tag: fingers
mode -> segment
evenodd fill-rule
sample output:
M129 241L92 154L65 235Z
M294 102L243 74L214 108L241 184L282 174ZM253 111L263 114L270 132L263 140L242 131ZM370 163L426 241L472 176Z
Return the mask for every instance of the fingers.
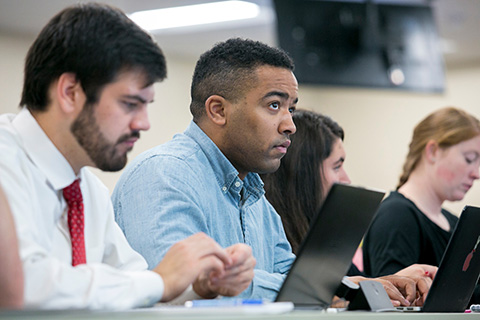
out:
M429 290L433 281L431 278L427 277L421 277L423 278L418 278L416 284L419 295L416 302L414 303L417 305L423 305Z
M247 259L240 264L240 263L236 265L229 267L225 270L225 273L229 275L233 275L237 274L242 273L248 270L253 270L256 264L256 260L253 256L249 256Z
M161 301L168 301L176 297L198 278L202 273L207 275L212 272L222 276L227 265L231 265L231 260L226 251L219 246L215 241L203 233L198 233L174 244L167 252L162 260L153 271L161 275L164 281L164 294ZM208 282L208 276L204 276L203 282ZM204 294L211 295L211 291Z
M395 284L390 281L385 279L381 279L377 278L378 279L373 279L381 282L384 288L392 302L393 305L396 306L403 305L408 306L410 305L410 301L406 299L402 293L401 293L397 287L397 284Z
M224 274L220 276L215 276L210 279L211 285L215 287L216 290L220 290L221 294L224 295L231 296L239 294L249 286L254 277L254 273L255 259L253 258L248 260L252 262L248 262L232 269L226 270Z
M415 300L417 296L416 283L415 281L409 278L395 275L391 275L389 276L385 276L378 279L388 280L397 290L391 292L392 295L389 294L392 300L396 300L400 301L402 305L409 306ZM399 297L396 291L401 295ZM392 299L393 296L396 299Z
M179 243L183 242L190 247L190 252L198 257L209 255L215 255L219 259L227 266L233 263L227 252L215 241L204 233L200 232L189 237L183 240Z
M228 296L233 296L238 294L245 290L250 284L253 278L254 272L248 271L241 274L235 276L218 278L214 281L210 281L211 287L220 294Z
M217 289L213 286L211 281L209 277L210 274L215 274L219 277L222 277L224 273L224 265L217 257L213 256L207 256L200 260L199 269L203 271L196 278L193 284L193 288L196 293L203 298L208 299L215 298L219 294Z
M347 302L344 298L340 298L336 296L332 299L332 304L331 302L330 308L346 308L348 307L348 303Z
M225 273L225 277L231 276L235 276L242 273L246 271L252 271L256 264L256 259L253 257L251 247L247 245L243 244L237 244L224 249L230 256L232 264L226 268Z
M238 266L225 270L223 274L212 273L210 276L210 280L215 283L217 283L221 280L226 281L231 281L235 282L236 280L246 276L250 280L253 278L254 274L255 259L253 257L247 262L239 266Z
M209 282L211 290L212 290L224 296L234 296L244 291L250 284L254 276L254 268L256 264L256 260L252 255L252 251L249 246L242 244L238 244L233 246L226 248L227 253L229 253L232 260L232 265L225 270L224 274L220 276L215 273L211 273Z
M252 251L251 247L245 244L239 243L226 248L225 250L229 256L232 262L232 266L240 265L241 264L248 260L252 255Z
M242 244L234 245L225 249L204 233L197 233L173 245L160 263L154 270L164 278L164 296L161 301L167 301L173 298L185 290L187 286L193 283L194 291L204 298L211 298L220 294L229 296L238 294L248 287L254 276L254 268L256 261L249 246Z
M355 277L349 277L350 280L357 284L361 281L368 280L372 280L380 282L384 288L391 301L394 306L398 306L402 305L407 306L411 305L410 301L405 298L405 297L399 289L399 285L403 291L406 284L401 281L395 281L395 277L401 279L401 277L393 276L387 276L376 278L370 279L372 278L366 278L357 276ZM412 280L411 283L415 289L414 282ZM393 283L390 281L392 279ZM408 280L404 282L409 282ZM410 291L410 289L407 290Z
M434 266L423 264L414 264L397 272L396 275L400 275L412 279L416 284L417 296L413 303L416 305L423 305L423 301L424 302L432 283L432 281L436 274L438 268Z
M417 295L416 285L415 281L409 278L403 277L394 277L393 280L389 279L401 292L405 298L409 303L408 305L410 304L416 299Z
M411 266L409 270L404 269L400 272L394 275L386 276L374 279L372 279L381 282L384 287L394 306L403 305L407 306L414 305L423 305L424 302L430 288L432 282L431 278L425 275L420 277L409 277L399 276L398 274L403 272L403 274L412 274L412 272L417 272L424 266L428 266L425 270L435 272L436 267L430 268L432 266L422 265L414 265L416 266ZM419 272L423 275L424 271Z
M210 289L218 294L225 296L235 296L247 289L251 282L254 276L254 271L253 269L234 275L221 277L209 282Z
M203 273L208 274L214 273L218 275L218 277L220 277L224 275L225 271L225 266L221 260L220 260L215 256L210 255L212 256L206 256L199 260L197 266L198 270L201 270Z

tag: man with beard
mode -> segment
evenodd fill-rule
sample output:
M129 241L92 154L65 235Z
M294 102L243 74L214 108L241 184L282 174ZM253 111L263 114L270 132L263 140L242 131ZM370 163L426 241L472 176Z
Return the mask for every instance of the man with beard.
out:
M21 106L25 107L16 115L0 115L0 173L1 181L15 220L25 281L25 308L59 309L63 308L122 309L151 305L156 302L172 300L183 292L185 297L212 298L219 294L234 295L248 286L253 276L254 260L247 245L235 245L224 249L204 234L198 233L177 244L149 272L145 260L131 248L115 222L108 190L85 166L91 166L107 171L115 171L123 168L140 131L149 129L146 106L154 99L153 83L166 77L166 66L163 54L152 38L138 27L119 10L101 4L80 4L65 9L50 20L34 42L27 55Z

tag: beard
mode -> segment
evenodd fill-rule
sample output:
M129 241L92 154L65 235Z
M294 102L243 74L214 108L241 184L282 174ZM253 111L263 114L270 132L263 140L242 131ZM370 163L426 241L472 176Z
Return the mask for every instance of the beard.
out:
M139 138L139 131L134 131L130 134L126 134L122 136L114 143L109 142L102 133L93 113L94 106L91 104L85 104L82 111L72 124L70 129L79 144L86 152L97 168L103 171L118 171L124 168L127 162L127 152L131 150L131 148L125 152L121 153L116 149L117 145L134 137Z

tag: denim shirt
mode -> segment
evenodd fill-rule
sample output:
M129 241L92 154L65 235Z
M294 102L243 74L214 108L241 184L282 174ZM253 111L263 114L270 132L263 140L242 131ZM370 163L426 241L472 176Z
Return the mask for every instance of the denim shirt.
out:
M124 232L131 246L145 257L151 269L155 267L173 244L198 232L204 232L215 240L224 248L237 243L244 243L252 247L253 256L257 259L253 283L239 297L274 299L295 257L286 238L280 217L264 196L263 183L257 173L248 173L243 182L238 176L238 172L213 142L195 123L191 122L185 133L175 135L171 141L142 153L126 168L116 186L112 196L116 220Z

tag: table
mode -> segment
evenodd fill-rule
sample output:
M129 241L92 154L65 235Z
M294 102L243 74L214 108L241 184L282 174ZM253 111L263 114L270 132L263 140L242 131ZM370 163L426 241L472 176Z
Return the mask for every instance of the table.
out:
M318 311L311 311L295 310L289 313L268 315L256 314L235 314L234 309L230 314L222 313L212 313L196 314L192 312L178 314L153 310L145 310L139 311L120 311L116 312L94 311L72 310L46 311L0 311L0 319L63 319L99 319L103 320L108 319L147 319L198 320L219 320L223 319L234 320L308 320L312 319L329 320L426 320L469 319L480 319L480 313L410 313L388 312L381 313L349 311L350 312L329 313Z

